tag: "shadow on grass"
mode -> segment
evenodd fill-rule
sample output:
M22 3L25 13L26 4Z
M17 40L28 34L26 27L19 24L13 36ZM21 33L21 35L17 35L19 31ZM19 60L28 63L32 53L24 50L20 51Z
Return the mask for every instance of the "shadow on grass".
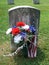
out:
M38 49L37 53L37 57L32 59L23 57L24 56L18 57L14 57L15 64L18 65L40 65L41 62L45 59L45 55L43 51L42 53L42 51L39 47Z

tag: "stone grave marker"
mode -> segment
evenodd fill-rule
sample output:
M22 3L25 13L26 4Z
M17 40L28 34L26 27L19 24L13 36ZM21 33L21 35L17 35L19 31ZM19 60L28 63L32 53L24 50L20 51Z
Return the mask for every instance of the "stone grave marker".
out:
M40 10L38 10L38 9L31 6L18 6L11 8L8 10L9 14L9 26L11 27L17 24L15 23L19 21L23 21L27 24L30 25L34 25L36 29L36 45L35 43L36 47L38 43L38 35L39 29L40 17ZM11 37L11 47L13 51L17 49L17 46L14 42L14 40L12 36ZM35 52L35 56L33 57L36 57L36 53L37 49Z
M9 4L14 4L14 0L8 0L8 4L11 5Z
M38 0L33 0L33 3L36 4L40 4L40 1Z

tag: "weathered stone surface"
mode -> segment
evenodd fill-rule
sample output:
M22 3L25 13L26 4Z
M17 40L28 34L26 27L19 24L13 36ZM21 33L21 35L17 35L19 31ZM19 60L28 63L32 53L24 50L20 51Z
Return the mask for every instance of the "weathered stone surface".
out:
M12 8L8 10L9 14L9 21L10 27L14 26L16 23L16 22L20 21L24 21L26 24L30 25L34 25L36 29L36 37L37 35L36 44L38 41L38 35L39 27L40 15L40 10L37 9L33 7L29 6L19 6ZM12 50L16 50L17 46L16 48L16 45L13 40L13 36L11 39L11 44Z

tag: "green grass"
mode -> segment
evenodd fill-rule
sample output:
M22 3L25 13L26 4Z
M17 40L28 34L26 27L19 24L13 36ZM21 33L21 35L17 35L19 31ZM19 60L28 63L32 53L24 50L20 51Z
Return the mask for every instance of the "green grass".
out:
M40 4L38 5L33 4L32 1L33 0L17 0L13 1L16 3L13 5L9 5L7 4L7 0L0 0L0 65L49 65L49 0L40 0ZM2 55L5 53L10 52L10 36L5 35L5 33L9 26L8 19L8 9L14 6L18 6L19 5L28 5L33 6L39 9L40 9L41 14L40 15L40 22L39 33L39 37L38 48L37 57L33 59L24 58L23 56L21 57L11 58L13 57L3 57Z

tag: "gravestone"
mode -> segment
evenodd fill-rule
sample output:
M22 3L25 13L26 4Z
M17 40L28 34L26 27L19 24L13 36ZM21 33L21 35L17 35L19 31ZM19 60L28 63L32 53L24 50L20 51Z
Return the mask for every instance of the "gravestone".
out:
M38 0L33 0L33 3L36 4L40 4L40 1Z
M17 24L15 23L19 21L23 21L27 24L30 25L34 25L36 29L36 47L38 42L38 37L39 27L40 15L40 10L39 10L36 8L29 6L18 6L11 8L8 10L9 14L9 24L11 28L13 26ZM12 36L11 37L11 46L12 50L16 50L17 48L17 46L14 42L14 40ZM37 51L37 50L36 49L36 51Z
M14 0L8 0L8 4L14 4Z

